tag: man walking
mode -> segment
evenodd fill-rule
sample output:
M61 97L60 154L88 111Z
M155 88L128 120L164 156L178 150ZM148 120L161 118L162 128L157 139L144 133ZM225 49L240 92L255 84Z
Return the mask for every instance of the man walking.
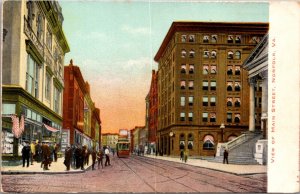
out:
M100 163L103 169L103 154L104 156L103 151L101 148L97 154L98 164L98 170L100 167Z
M91 153L92 157L92 170L95 170L96 154L96 151L94 147Z
M67 169L65 170L69 171L70 169L71 160L72 156L72 148L69 146L68 145L65 151L65 159L64 163Z
M22 149L22 155L23 163L23 167L25 167L25 159L27 162L27 167L29 167L29 159L31 150L29 144L28 146L28 142L25 142L25 144L23 148Z
M105 166L110 165L109 151L108 147L106 147L105 150L105 158L106 156Z
M227 163L228 165L228 157L229 153L228 153L227 149L225 149L223 155L223 163L224 165L226 160Z
M30 157L31 155L30 159L31 157L31 165L33 165L33 161L35 156L36 150L35 152L35 148L36 144L35 146L35 141L32 141L30 145L31 152Z

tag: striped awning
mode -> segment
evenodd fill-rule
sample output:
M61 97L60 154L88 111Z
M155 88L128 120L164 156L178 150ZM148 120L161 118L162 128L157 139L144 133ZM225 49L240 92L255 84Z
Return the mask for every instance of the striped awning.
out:
M59 130L50 126L49 126L45 124L42 125L49 131L54 132L58 132Z

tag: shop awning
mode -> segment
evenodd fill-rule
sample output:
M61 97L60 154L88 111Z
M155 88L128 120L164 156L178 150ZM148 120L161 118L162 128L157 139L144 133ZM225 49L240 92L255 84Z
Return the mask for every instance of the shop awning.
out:
M54 132L58 132L59 130L50 126L49 126L45 124L42 125L49 131Z
M213 144L214 144L214 137L210 135L206 135L204 138L203 142L204 140L204 142L209 141Z

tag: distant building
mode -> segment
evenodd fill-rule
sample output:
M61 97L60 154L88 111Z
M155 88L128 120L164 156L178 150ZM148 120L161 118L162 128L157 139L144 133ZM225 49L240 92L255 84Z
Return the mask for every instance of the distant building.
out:
M3 4L3 31L5 34L1 39L3 45L2 88L3 101L2 112L2 141L2 155L9 154L17 155L20 154L22 141L30 141L37 140L41 141L45 140L49 140L54 143L61 143L60 134L63 120L62 115L62 94L64 87L63 76L64 78L64 55L70 51L62 26L63 21L62 9L57 1L22 1L8 1ZM11 116L15 117L12 122Z
M103 141L102 143L103 147L108 146L113 149L116 149L116 145L118 141L118 138L119 134L117 133L106 133L102 134L102 141Z
M232 23L210 22L173 22L154 59L158 62L158 120L157 141L158 149L167 155L179 155L181 149L189 149L190 155L211 156L215 155L215 149L218 142L227 142L238 136L244 131L248 131L249 117L249 96L248 73L242 68L242 64L257 44L268 31L268 23ZM261 102L261 94L258 87L256 96L257 101L256 108L260 110ZM259 128L259 114L257 118L256 128Z

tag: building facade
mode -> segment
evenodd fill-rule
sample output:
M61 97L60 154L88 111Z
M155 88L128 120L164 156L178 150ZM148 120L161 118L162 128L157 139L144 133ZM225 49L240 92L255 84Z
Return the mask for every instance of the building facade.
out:
M244 61L249 55L252 50L267 32L268 28L268 24L264 23L221 23L199 22L173 22L154 59L158 62L158 121L157 142L159 151L168 155L179 155L181 149L188 149L191 156L211 156L215 154L215 148L218 142L226 142L238 136L244 131L248 131L249 113L249 89L247 72L241 67Z
M16 155L20 154L20 146L24 140L31 141L39 140L40 141L47 140L56 143L60 143L60 134L62 126L62 95L64 87L63 77L64 77L63 67L65 54L70 51L67 41L62 28L63 20L62 9L57 1L23 1L8 1L3 4L3 28L6 33L3 39L3 59L2 78L3 87L2 128L5 141L3 142L2 153L10 155ZM11 116L15 117L12 122Z
M91 148L97 146L97 141L98 141L98 147L100 144L99 140L99 136L101 133L101 129L100 110L95 107L95 105L90 96L90 87L88 83L84 81L84 79L78 66L73 65L73 61L71 60L69 65L64 67L64 78L65 86L63 100L64 104L63 109L63 136L65 140L65 146L68 144L74 144L85 145ZM98 134L98 140L95 135Z
M149 130L148 141L150 145L151 151L151 152L155 152L156 150L156 136L157 132L158 116L158 88L157 84L158 76L158 72L154 70L152 70L152 75L150 88L149 93L149 114L148 118L149 122Z
M103 134L102 135L102 141L103 147L108 146L112 149L116 149L116 144L117 146L119 134L117 133L105 133Z

